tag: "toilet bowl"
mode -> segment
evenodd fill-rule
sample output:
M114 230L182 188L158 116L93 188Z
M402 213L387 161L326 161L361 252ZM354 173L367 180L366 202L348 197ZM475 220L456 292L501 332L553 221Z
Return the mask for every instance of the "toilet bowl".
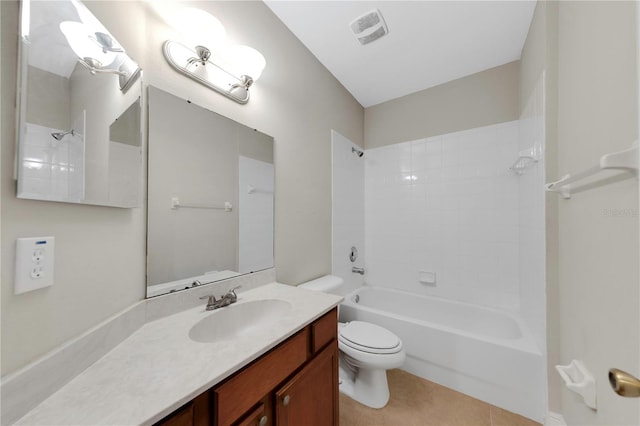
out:
M340 392L365 405L374 408L383 408L389 400L389 391L386 373L387 369L400 367L404 362L406 355L400 338L390 331L377 325L361 321L352 321L348 323L338 323L338 346L340 353ZM327 276L302 284L298 287L331 293L343 285L343 279L333 276Z
M401 340L394 334L382 327L370 323L359 321L353 321L339 324L338 339L338 345L340 352L341 372L342 372L340 389L344 394L361 403L373 408L381 408L385 406L390 398L386 370L402 366L406 356Z

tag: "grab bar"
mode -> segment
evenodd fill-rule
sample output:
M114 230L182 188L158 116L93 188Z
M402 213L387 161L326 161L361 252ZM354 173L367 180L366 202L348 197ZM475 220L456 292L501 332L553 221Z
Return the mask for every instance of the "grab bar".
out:
M556 192L562 195L564 199L571 199L571 184L578 181L596 174L603 170L614 170L637 171L639 167L639 158L638 141L633 143L631 148L622 151L606 154L601 157L598 164L578 173L565 175L559 181L548 183L545 186L546 191L552 192Z
M173 197L171 200L171 209L176 210L180 208L208 209L223 210L226 212L232 212L232 202L225 202L223 206L217 206L201 204L197 204L189 203L190 204L180 202L179 198Z
M268 189L257 188L251 185L247 185L247 192L248 194L261 193L272 194L275 192L273 191L274 190Z

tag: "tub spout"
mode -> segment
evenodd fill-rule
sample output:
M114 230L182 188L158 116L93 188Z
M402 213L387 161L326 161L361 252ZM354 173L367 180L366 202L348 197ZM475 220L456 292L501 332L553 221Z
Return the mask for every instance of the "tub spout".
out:
M352 267L352 272L355 273L362 275L364 275L365 271L364 268L354 267Z

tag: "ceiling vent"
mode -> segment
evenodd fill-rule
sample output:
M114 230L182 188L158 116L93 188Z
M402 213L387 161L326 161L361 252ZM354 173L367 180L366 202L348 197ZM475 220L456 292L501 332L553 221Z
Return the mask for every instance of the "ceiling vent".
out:
M353 33L361 44L365 45L374 41L389 33L385 22L379 10L375 9L368 12L357 18L350 23L350 27Z

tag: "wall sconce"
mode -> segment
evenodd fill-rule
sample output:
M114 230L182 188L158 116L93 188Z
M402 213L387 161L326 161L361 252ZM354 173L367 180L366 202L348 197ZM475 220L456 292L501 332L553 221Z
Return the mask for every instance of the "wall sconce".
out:
M188 30L193 49L175 41L167 40L163 46L164 55L169 64L176 70L209 88L241 104L245 104L249 101L250 95L249 88L260 76L266 64L263 54L250 47L237 45L233 46L226 45L224 41L224 27L216 18L204 11L192 8L184 8L182 17L174 20L174 26ZM199 44L193 40L208 38ZM203 33L198 31L202 28L207 28Z
M59 26L71 48L78 58L78 62L89 70L91 74L102 73L109 73L118 75L120 91L126 92L140 75L141 69L125 52L124 50L95 17L81 4L75 0L71 0L82 22L70 21L61 22Z

